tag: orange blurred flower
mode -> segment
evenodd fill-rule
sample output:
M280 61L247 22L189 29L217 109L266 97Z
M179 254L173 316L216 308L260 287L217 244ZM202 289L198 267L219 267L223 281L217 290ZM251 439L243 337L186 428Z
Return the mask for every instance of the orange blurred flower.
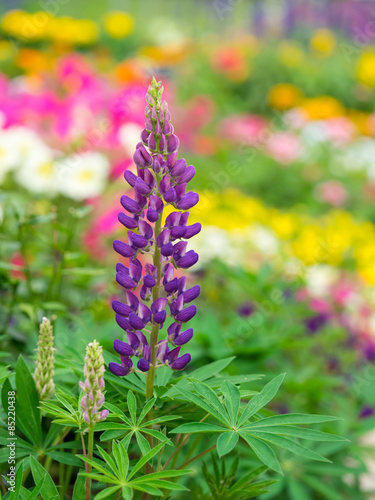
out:
M302 93L299 88L292 84L286 83L281 83L274 86L270 91L268 95L269 104L273 107L279 109L288 109L296 106L299 102L302 96Z
M216 71L226 76L230 81L239 82L245 81L249 74L249 65L246 59L245 54L242 48L234 46L222 47L214 53L212 60L212 65Z

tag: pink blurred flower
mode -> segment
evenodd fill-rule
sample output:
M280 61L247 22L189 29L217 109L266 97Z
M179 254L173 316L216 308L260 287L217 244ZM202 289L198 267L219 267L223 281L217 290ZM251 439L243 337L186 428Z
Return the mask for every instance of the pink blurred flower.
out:
M355 133L355 127L353 123L349 119L345 117L334 117L326 120L325 124L327 136L331 141L337 145L341 145L349 143L352 139Z
M262 141L262 133L267 129L267 123L265 119L259 116L258 115L247 115L236 115L225 118L220 124L221 134L224 138L253 146L259 146Z
M298 160L302 153L302 146L300 141L298 137L292 133L286 132L277 132L272 134L267 143L266 148L271 157L272 157L278 162L284 165L288 165Z
M320 184L316 187L316 192L318 199L326 202L334 206L341 206L347 201L348 195L346 190L340 182L332 180L333 181L327 181Z

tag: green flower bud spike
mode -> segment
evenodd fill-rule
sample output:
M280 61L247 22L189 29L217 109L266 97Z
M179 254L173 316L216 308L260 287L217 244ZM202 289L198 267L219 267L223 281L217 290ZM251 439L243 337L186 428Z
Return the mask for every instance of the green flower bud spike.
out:
M54 372L54 352L55 350L53 346L53 328L50 322L50 320L44 317L42 322L40 325L40 330L37 351L36 368L33 376L37 392L41 401L49 398L53 395L55 388L53 380Z

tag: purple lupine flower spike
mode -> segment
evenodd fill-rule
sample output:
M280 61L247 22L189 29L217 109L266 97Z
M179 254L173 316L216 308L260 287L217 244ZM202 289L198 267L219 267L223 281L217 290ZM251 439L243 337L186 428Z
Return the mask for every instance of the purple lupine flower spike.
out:
M183 370L191 360L190 353L180 354L181 348L193 338L193 328L182 328L196 313L196 306L190 303L199 296L201 288L197 285L187 288L185 276L176 277L173 270L190 268L198 261L198 254L188 247L188 240L201 231L200 223L187 225L189 214L188 210L196 205L199 199L198 194L187 190L187 185L196 173L194 166L188 166L184 158L178 159L179 140L170 122L171 116L166 102L162 100L163 87L154 78L146 94L145 126L133 157L137 169L135 173L127 170L123 176L133 191L133 196L122 195L121 204L127 213L119 213L119 221L127 229L128 242L115 240L113 245L115 252L129 260L128 266L118 262L116 280L125 292L126 300L114 300L112 306L116 316L116 322L126 335L126 342L119 339L114 340L114 350L119 354L121 363L109 363L109 369L114 375L125 376L136 369L144 373L153 380L156 366L166 365L175 370ZM159 334L169 314L174 322L169 326L167 335L160 339ZM162 224L163 211L167 204L174 208ZM139 259L139 255L152 256L152 260L143 267ZM131 359L135 356L140 359L135 363ZM150 340L145 337L150 334Z

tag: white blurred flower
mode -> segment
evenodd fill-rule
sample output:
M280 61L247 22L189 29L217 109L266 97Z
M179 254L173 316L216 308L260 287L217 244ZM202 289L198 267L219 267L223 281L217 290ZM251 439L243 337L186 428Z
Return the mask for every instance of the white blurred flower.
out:
M42 143L38 143L38 147L35 143L28 153L22 158L21 163L15 174L15 178L17 182L28 190L37 193L43 193L50 196L56 195L57 189L57 178L54 163L54 156L52 151Z
M204 264L215 258L219 258L222 260L223 256L228 255L228 247L229 239L228 232L224 229L219 228L215 226L205 226L199 234L194 239L194 248L199 255L199 260L196 266L200 268Z
M354 143L345 151L340 154L339 160L344 168L348 171L357 171L366 170L370 178L375 179L375 140L370 138L361 138Z
M279 244L278 240L275 236L272 231L264 227L258 225L252 230L251 237L251 241L254 246L260 251L264 254L269 256L274 255L278 252L279 248Z
M143 129L138 123L130 122L125 124L120 127L118 133L118 137L120 142L124 148L126 153L130 156L132 156L136 148L136 146L141 140L140 136Z
M102 192L105 186L109 170L109 163L106 157L99 153L93 152L88 152L81 154L77 154L59 161L56 164L58 179L58 188L60 193L69 198L79 201L97 196Z
M338 277L338 270L330 266L322 264L316 264L308 268L306 274L306 282L307 288L311 296L318 297L324 296L329 292L330 288Z

